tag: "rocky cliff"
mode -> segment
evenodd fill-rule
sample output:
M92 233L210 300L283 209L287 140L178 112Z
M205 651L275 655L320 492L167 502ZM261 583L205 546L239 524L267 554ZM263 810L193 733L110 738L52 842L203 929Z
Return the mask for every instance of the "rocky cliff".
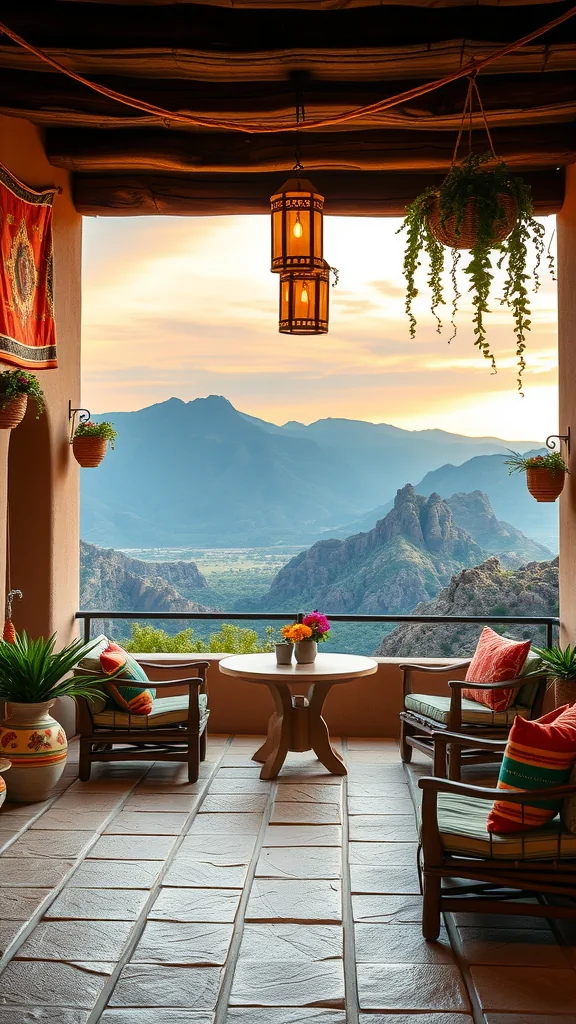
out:
M558 615L558 559L542 562L532 562L516 570L506 570L494 556L476 567L461 570L433 601L419 604L414 609L415 614L537 616ZM404 657L457 657L473 654L482 625L402 624L384 638L376 653L383 656ZM544 627L513 625L500 628L505 635L516 639L531 638L537 645L544 643Z
M81 572L81 604L83 609L154 612L184 611L189 612L209 610L205 605L189 599L191 594L209 596L209 588L206 580L193 562L151 562L135 559L113 549L104 549L82 541L80 554Z
M291 560L276 576L267 595L258 604L258 610L321 607L333 613L388 613L409 611L420 602L434 597L456 571L478 563L483 557L482 551L465 530L456 524L449 506L436 493L427 498L416 494L411 484L397 492L393 510L371 530L342 540L320 541Z
M479 489L468 493L455 493L446 501L451 510L456 524L462 527L469 533L485 552L497 555L503 567L516 568L531 561L551 559L554 553L543 545L533 540L508 523L497 518L493 510L488 496Z

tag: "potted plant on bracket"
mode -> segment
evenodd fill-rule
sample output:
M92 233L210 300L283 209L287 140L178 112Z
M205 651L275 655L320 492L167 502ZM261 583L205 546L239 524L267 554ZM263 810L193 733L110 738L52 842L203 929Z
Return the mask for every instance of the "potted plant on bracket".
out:
M549 682L554 685L554 698L556 707L576 703L576 646L569 645L564 649L558 646L554 646L543 648L534 648L534 653L538 656L548 675Z
M510 473L526 471L527 489L538 502L554 502L563 490L566 475L569 471L560 451L550 451L545 455L527 456L520 453L511 451L511 457L504 461L509 468Z
M67 755L67 739L64 729L49 713L56 698L82 696L90 699L103 695L97 686L97 682L82 676L68 676L79 661L93 649L96 642L86 644L78 639L55 653L56 634L46 638L30 639L24 631L11 643L0 641L0 699L8 704L7 715L0 725L0 754L8 756L12 764L8 787L11 798L17 801L34 802L45 799L61 776L65 766Z
M85 422L80 422L76 428L72 439L73 453L78 463L85 468L95 468L102 462L106 454L108 443L113 450L117 432L110 421L96 422L89 420Z
M17 426L23 419L26 412L29 397L35 401L38 418L44 410L45 396L38 379L34 374L19 369L17 370L7 370L0 373L0 429L11 429Z

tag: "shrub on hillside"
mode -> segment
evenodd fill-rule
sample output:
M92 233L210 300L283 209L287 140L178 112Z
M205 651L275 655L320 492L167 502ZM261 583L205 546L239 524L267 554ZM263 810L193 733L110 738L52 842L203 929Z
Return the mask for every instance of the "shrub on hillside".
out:
M124 645L128 651L138 653L173 653L177 654L200 653L217 653L238 654L259 653L273 650L272 636L273 628L266 628L266 637L260 637L255 630L223 622L221 629L213 634L206 640L195 635L193 628L188 628L176 634L172 635L161 629L135 622L131 627L131 635Z

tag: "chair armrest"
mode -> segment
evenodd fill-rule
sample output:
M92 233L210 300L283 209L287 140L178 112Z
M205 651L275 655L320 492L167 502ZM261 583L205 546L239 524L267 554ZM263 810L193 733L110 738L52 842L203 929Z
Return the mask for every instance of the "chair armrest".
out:
M442 730L433 733L432 739L434 743L445 744L449 744L462 747L471 747L488 750L493 750L497 752L505 750L507 743L507 739L485 739L452 731Z
M160 663L139 659L137 663L143 667L147 667L165 671L177 669L187 669L191 668L196 669L206 669L210 667L210 662L204 661L194 661L183 663L166 662Z
M449 792L459 795L470 796L488 800L502 800L522 804L530 804L536 801L545 801L561 799L576 795L576 784L569 784L536 790L488 788L430 776L418 779L418 786L425 792L429 790L436 793Z
M412 692L411 684L412 672L418 672L432 674L445 674L457 669L467 667L470 663L470 659L468 659L449 664L451 665L433 666L425 665L417 663L400 663L399 668L403 674L403 699Z
M198 692L200 692L204 681L201 677L190 677L186 678L179 678L167 680L154 680L150 681L151 687L154 689L159 689L172 686L181 686L186 685L191 687L192 684L196 684Z
M491 690L520 688L527 680L537 678L539 676L526 676L522 677L517 677L501 682L477 682L470 680L452 680L448 681L448 686L453 689L476 689L489 691Z

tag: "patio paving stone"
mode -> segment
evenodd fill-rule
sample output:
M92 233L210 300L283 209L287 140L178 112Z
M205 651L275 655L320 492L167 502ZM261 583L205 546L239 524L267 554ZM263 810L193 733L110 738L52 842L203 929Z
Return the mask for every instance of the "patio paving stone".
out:
M341 877L341 853L337 847L318 847L312 846L303 848L295 847L273 847L263 848L258 861L256 871L257 877L307 879L319 878L326 879L337 879Z
M310 1008L276 1008L272 1007L264 1009L260 1008L245 1008L238 1007L229 1009L226 1018L226 1024L347 1024L345 1014L339 1011Z
M60 921L41 921L19 949L17 955L18 959L27 959L61 961L114 961L118 959L132 929L131 922L78 920Z
M262 813L265 809L268 801L268 793L259 793L253 794L246 793L242 794L220 794L208 795L201 805L200 814L211 813L229 813L234 811L243 813L258 812Z
M101 889L77 888L67 884L45 913L45 919L65 919L97 921L134 921L138 916L150 895L149 890L131 889Z
M45 1008L35 1007L30 1009L22 1007L0 1007L0 1024L55 1024L55 1020L59 1024L87 1024L89 1016L89 1010L77 1010L60 1007L49 1007Z
M324 784L320 781L312 783L294 783L286 780L278 790L276 795L276 799L282 802L293 801L300 803L311 802L316 804L323 803L333 803L341 800L341 796L342 786L337 787L333 785Z
M550 929L538 930L498 928L494 930L461 926L458 930L463 954L469 964L488 965L534 966L566 968L570 963L562 948L556 942L554 934Z
M18 839L4 853L4 858L76 858L85 850L93 838L91 834L86 832L64 831L29 831Z
M191 832L185 836L178 850L178 857L186 856L191 858L204 857L216 858L216 862L236 864L248 862L252 854L256 840L256 835L233 835L229 836L219 830L209 833L199 833Z
M359 964L357 969L360 1008L364 1010L409 1011L430 1011L439 1010L461 1012L471 1009L458 968L450 965L378 964Z
M246 961L239 962L236 970L229 1005L274 1006L329 1006L337 1008L344 1008L344 975L342 961L304 962L289 960L282 963L275 961Z
M215 859L202 859L203 855L199 854L192 856L185 852L177 855L164 877L163 884L167 886L211 888L212 887L221 888L242 889L248 869L248 863L226 863L225 858Z
M353 895L351 901L354 921L385 924L402 924L411 923L420 924L422 915L422 900L419 896L385 895L369 894L371 895Z
M44 831L48 830L85 831L92 833L99 830L104 824L111 812L110 810L91 811L87 810L79 810L75 807L68 807L60 808L56 805L47 811L36 821L31 824L30 829Z
M23 1007L29 1009L34 1006L42 1007L63 1005L68 1007L91 1010L95 1004L109 974L93 964L89 970L79 966L65 963L55 963L51 961L11 961L3 972L0 993L0 1004Z
M197 795L193 793L152 793L137 791L129 797L124 806L126 811L150 812L172 812L188 813L193 809L198 801Z
M414 815L391 815L355 815L350 817L350 837L351 841L370 842L418 842L418 837L415 823Z
M416 860L417 843L403 843L367 842L351 841L349 848L349 854L350 864L374 867L380 866L386 869L390 866L399 867L405 866L414 867Z
M219 775L210 784L210 795L251 794L263 794L267 796L270 791L271 784L269 781L261 780L257 777L253 778L231 778L227 776L221 777Z
M263 923L257 924L247 923L244 928L238 962L245 960L260 961L274 959L282 962L297 961L308 962L332 960L341 958L343 954L343 935L341 926L321 924Z
M48 888L31 888L0 889L0 920L27 920L34 915L43 902L50 896L52 890Z
M331 922L341 920L341 898L339 882L326 880L309 880L265 879L255 878L246 910L246 921L261 921L278 919L289 921Z
M392 935L388 924L359 924L355 925L355 950L357 963L382 964L402 963L407 964L435 964L442 963L455 964L455 958L446 932L442 931L438 942L423 942L420 924L399 924L394 927Z
M120 889L128 888L139 889L149 888L153 885L158 874L163 865L163 861L153 861L94 860L85 862L74 872L71 881L73 887L89 888Z
M181 888L163 888L149 913L149 920L165 920L177 922L205 922L228 923L234 921L241 895L240 890Z
M380 796L353 796L349 795L348 802L348 810L350 815L376 816L389 815L406 815L407 809L407 794L403 793L395 796L383 792Z
M362 865L350 864L350 881L352 894L365 894L376 893L383 894L420 895L418 873L415 866L387 866L369 867Z
M142 861L163 859L168 855L175 841L175 836L154 835L153 833L145 836L105 835L100 837L89 853L89 859L104 859L109 860L116 859L137 860Z
M340 848L342 840L342 830L339 826L331 825L270 825L266 830L263 843L263 847L278 846L334 846Z
M473 1018L469 1014L433 1012L427 1013L425 1017L421 1014L360 1014L360 1024L425 1024L445 1024L473 1024ZM524 1024L519 1019L515 1024ZM561 1024L557 1017L556 1024ZM507 1024L513 1024L512 1020Z
M143 812L131 810L124 810L119 813L104 831L103 835L144 835L167 836L179 834L188 818L188 813L166 812Z
M23 921L16 921L0 920L0 956L3 956L10 944L22 930L27 922Z
M214 1017L212 1013L207 1011L193 1011L174 1008L117 1008L113 1009L106 1009L100 1019L99 1024L212 1024Z
M184 1007L188 1009L214 1009L217 999L220 986L222 971L220 967L178 967L159 965L128 964L123 970L109 1002L109 1006L149 1007Z
M1 875L1 887L22 887L26 888L37 887L51 888L59 884L74 865L75 860L62 858L34 857L11 858L3 855Z
M341 824L341 811L339 803L321 803L286 801L276 799L270 820L270 824L310 824L314 825L333 824Z
M554 968L527 966L474 966L470 968L472 979L483 1010L489 1010L540 1013L553 1012L559 1014L573 1014L576 1006L576 976L573 971Z
M229 836L244 835L257 835L261 826L262 814L244 813L211 814L207 813L196 817L190 830L190 835L199 835L209 833L223 833Z
M131 963L163 963L175 965L198 966L216 966L225 964L232 933L232 924L179 923L149 920L131 959Z

